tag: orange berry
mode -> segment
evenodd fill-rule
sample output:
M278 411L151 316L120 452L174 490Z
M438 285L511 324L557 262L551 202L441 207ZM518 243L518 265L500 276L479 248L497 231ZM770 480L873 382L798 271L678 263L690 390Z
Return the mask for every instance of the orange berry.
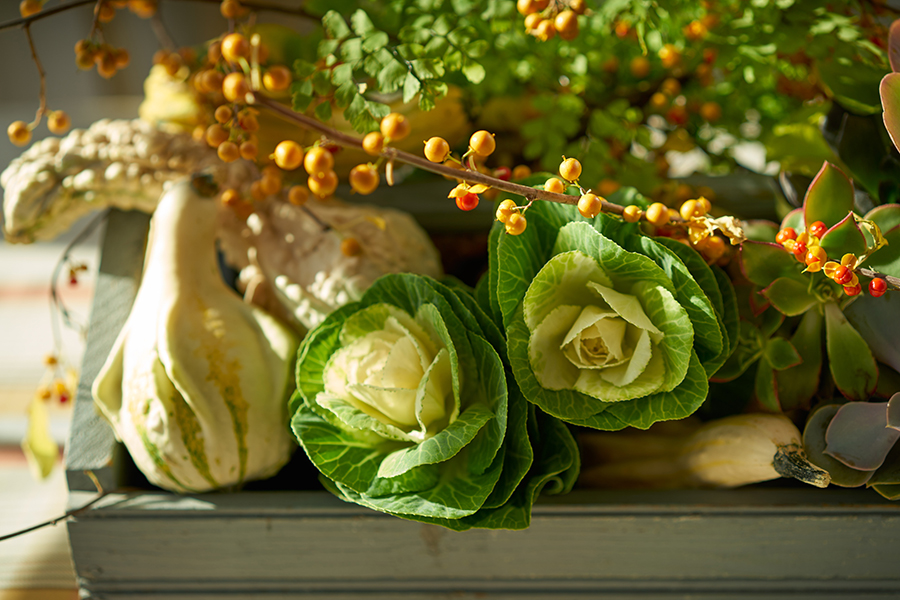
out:
M207 55L206 59L209 64L215 65L219 60L222 56L221 49L221 42L215 41L209 44L207 51Z
M644 79L649 75L651 67L649 60L643 56L635 56L630 62L629 69L633 77L637 79Z
M706 243L702 251L706 259L711 263L716 261L721 258L725 251L725 242L721 237L715 236L706 237Z
M590 193L585 193L579 200L577 206L579 213L584 217L590 219L595 218L602 210L602 199L594 194Z
M672 44L666 44L659 50L658 54L664 68L669 69L673 68L678 65L681 59L681 52Z
M565 40L571 40L578 36L579 28L577 14L571 10L565 10L558 13L554 21L555 28L559 33L561 38Z
M285 170L293 170L299 167L303 163L304 157L304 152L297 142L290 140L286 140L281 142L276 146L274 154L274 160L277 166Z
M469 142L469 148L476 154L485 157L493 153L496 148L496 143L492 134L485 130L480 130L471 135Z
M680 92L682 87L680 81L677 79L671 77L664 80L660 86L660 91L669 97L673 97L677 96Z
M601 66L602 70L607 73L612 74L617 73L619 66L619 60L616 56L611 56L604 60Z
M647 221L659 227L667 224L670 220L670 216L669 209L661 203L657 202L649 206L646 212L646 217Z
M846 295L850 296L854 296L860 294L861 290L861 286L858 284L854 286L844 286L843 289Z
M795 240L797 236L795 229L790 227L788 227L779 231L776 235L776 242L783 245L788 240Z
M233 63L237 63L242 58L247 59L250 54L250 45L246 37L238 33L232 33L225 36L221 43L221 52L226 61Z
M227 188L222 192L221 199L222 204L229 207L232 207L242 200L239 192L233 188Z
M837 284L843 285L850 282L852 278L852 271L843 265L838 265L834 270L831 277Z
M222 92L225 75L218 71L210 69L205 71L200 75L203 87L210 93L217 93Z
M522 214L517 212L510 215L505 224L506 232L511 235L519 235L525 231L527 223L526 218Z
M624 220L627 222L632 223L639 221L642 217L643 213L642 209L635 205L629 205L625 207L622 215Z
M320 199L324 198L333 194L337 187L338 183L338 177L334 171L328 171L323 173L309 176L307 184L311 192Z
M217 153L220 159L225 162L232 162L240 158L240 150L236 143L230 141L226 141L218 146Z
M870 295L874 297L880 297L885 294L888 288L887 284L885 280L881 278L873 278L870 282L868 287Z
M378 132L370 132L363 138L362 145L365 152L371 155L376 156L380 154L384 147L384 136Z
M99 58L95 58L98 74L107 79L108 79L114 76L117 70L115 56L109 52L105 52L98 54Z
M126 48L118 48L114 53L115 62L117 69L121 70L128 66L130 62L130 55Z
M604 179L599 182L597 189L601 196L609 196L613 194L618 191L621 187L620 183L612 179Z
M162 65L170 77L176 76L184 64L182 57L176 53L169 53L163 61Z
M301 206L307 202L308 200L309 193L307 189L301 186L295 185L290 188L288 192L288 201L295 205Z
M141 18L151 18L156 14L157 8L157 0L129 0L128 7L134 14Z
M700 115L706 122L713 123L720 119L722 115L722 108L718 103L710 101L711 102L705 102L700 108Z
M42 3L38 0L22 0L19 5L20 14L22 18L26 18L38 13L42 10Z
M562 194L566 192L567 186L559 179L555 177L551 177L545 182L544 186L544 190L549 192Z
M708 31L706 26L702 21L694 20L683 28L683 33L687 39L694 42L702 40L706 36Z
M215 111L214 115L215 119L218 123L223 124L231 120L233 116L233 111L229 106L225 105L219 105Z
M449 143L444 139L440 137L433 137L425 142L424 155L429 161L437 163L442 163L446 160L450 153Z
M234 19L240 16L242 11L242 7L238 1L239 0L223 0L220 5L220 12L225 19Z
M212 124L206 131L206 141L210 147L217 148L229 138L229 134L220 124Z
M397 113L391 113L383 118L380 124L380 129L383 136L387 139L396 141L404 138L409 135L411 128L409 121L404 115Z
M479 198L477 194L469 192L455 198L458 209L465 211L470 211L475 209L479 203Z
M260 186L262 190L267 196L276 194L282 190L282 180L278 177L265 177L265 176L260 179Z
M542 11L549 5L549 0L517 0L517 10L523 15L527 15Z
M537 24L532 33L539 39L543 41L548 41L554 37L556 33L556 30L553 21L549 19L544 19Z
M532 13L527 15L525 19L525 26L527 31L530 31L536 28L536 27L544 18L538 13Z
M682 219L686 221L690 220L694 216L698 217L703 216L702 209L698 204L696 200L688 200L680 206L679 213Z
M276 65L269 68L263 77L263 83L266 89L273 91L282 91L288 89L292 80L292 75L289 69L282 65Z
M105 3L95 5L95 13L97 16L97 20L101 23L107 23L113 20L115 16L115 8L108 2L103 2Z
M235 72L229 74L224 77L222 85L222 91L226 99L230 102L237 102L242 103L246 101L247 94L251 92L250 87L243 73Z
M303 164L308 174L313 175L319 175L324 173L333 169L334 163L334 159L332 153L326 149L320 146L315 146L306 153Z
M58 111L53 111L49 113L47 121L48 130L52 133L59 135L66 133L71 128L71 120L67 113L60 110Z
M586 8L586 4L585 0L570 0L569 5L569 9L579 15L584 14Z
M495 213L496 219L502 223L506 223L512 214L518 214L516 202L510 199L504 199L499 205Z
M266 199L267 196L263 190L261 180L257 180L251 183L250 190L250 194L253 199L260 202Z
M821 221L814 221L807 229L810 235L820 238L827 230L827 226Z
M518 165L512 169L511 178L514 181L522 180L528 177L532 174L531 168L526 165Z
M254 132L259 130L259 124L257 119L255 115L249 112L245 112L239 116L239 126L245 131L250 132Z
M707 214L712 210L711 202L705 197L702 196L697 199L698 204L702 207L703 214Z
M582 172L582 165L577 159L571 158L564 159L559 168L559 174L566 180L571 182L576 181L580 176Z
M825 250L819 246L813 246L807 250L805 257L805 262L808 266L812 263L816 262L824 264L827 260L827 254Z
M352 237L342 239L340 248L343 255L347 257L352 257L357 256L362 253L362 248L358 240Z
M241 157L247 160L255 160L258 155L258 144L253 141L249 140L241 143L239 148Z
M24 146L30 142L32 134L28 125L23 121L15 121L9 125L7 131L10 141L17 146Z
M371 193L378 187L380 180L378 171L370 164L361 164L354 167L351 171L349 177L349 182L353 190L362 195L367 195Z

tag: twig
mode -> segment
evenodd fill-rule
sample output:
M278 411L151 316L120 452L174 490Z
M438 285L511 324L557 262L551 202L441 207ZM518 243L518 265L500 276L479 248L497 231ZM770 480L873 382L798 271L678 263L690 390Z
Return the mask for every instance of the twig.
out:
M880 273L870 268L861 267L856 270L861 274L870 278L882 278L896 290L900 290L900 278L895 277Z
M95 3L97 0L74 0L68 3L44 10L28 17L20 18L16 19L0 24L0 31L21 26L27 26L33 22L65 11L77 7Z
M70 510L58 517L33 526L0 536L0 542L17 537L48 526L56 524L72 516L82 513L114 491L104 491L93 471L84 471L97 488L98 496L79 508Z
M253 0L240 0L241 5L252 10L259 11L268 11L291 15L320 22L320 17L308 12L302 7L302 3L298 3L296 7L292 8L277 4L263 1ZM222 0L170 0L168 1L189 2L199 2L220 4Z
M160 14L160 10L158 7L156 12L150 20L150 26L161 46L168 51L173 52L179 48L165 26Z
M30 24L26 24L23 28L25 32L29 45L31 53L39 74L40 87L39 106L33 124L35 126L39 123L46 110L46 74L38 57L30 30Z
M431 172L472 183L479 183L503 191L522 196L529 201L538 199L573 205L578 203L579 197L545 191L503 180L475 171L452 168L392 147L386 147L380 154L386 158L397 160ZM295 123L305 128L320 132L331 141L341 146L362 149L362 139L336 130L310 117L292 110L275 101L255 94L254 99L255 103L265 107L284 119ZM604 200L602 204L604 212L621 214L625 208Z

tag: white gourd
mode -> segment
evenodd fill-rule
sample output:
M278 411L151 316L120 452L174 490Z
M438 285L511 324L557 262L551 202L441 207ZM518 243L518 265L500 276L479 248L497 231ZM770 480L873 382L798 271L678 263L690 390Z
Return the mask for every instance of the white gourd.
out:
M293 386L292 370L298 343L295 333L264 311L247 304L223 282L218 269L215 247L216 202L198 193L191 181L180 181L164 193L153 216L144 274L130 315L93 386L94 401L151 483L176 492L198 492L237 486L245 481L272 476L286 463L295 447L288 426L287 405Z

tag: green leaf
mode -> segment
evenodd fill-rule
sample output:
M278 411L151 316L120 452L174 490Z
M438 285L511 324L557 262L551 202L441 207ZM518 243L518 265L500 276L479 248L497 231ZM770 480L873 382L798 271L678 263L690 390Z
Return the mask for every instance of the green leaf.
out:
M886 128L895 147L900 149L900 74L896 73L890 73L884 77L880 84L880 96L883 109L883 120Z
M864 254L866 250L866 240L852 214L846 214L842 220L828 230L821 238L820 244L830 257L837 259L847 253L858 255Z
M340 50L341 58L348 63L355 64L363 58L362 42L361 38L356 37L344 41L341 45Z
M405 64L393 59L390 62L383 66L377 77L379 89L382 93L390 93L399 89L404 83L406 77L409 72Z
M826 432L826 444L825 453L852 468L865 471L874 471L882 466L888 454L900 437L900 431L887 426L887 408L885 402L851 402L841 406L831 421Z
M880 229L883 234L891 230L900 225L900 204L887 204L876 207L865 215L865 219L873 221ZM899 26L896 31L900 31Z
M804 211L802 207L791 211L786 215L781 224L782 229L789 227L793 228L798 233L805 230Z
M346 83L353 83L353 70L351 64L344 63L332 69L331 76L331 81L334 86L340 86Z
M441 61L437 59L431 59L423 58L410 61L412 68L416 75L421 79L430 79L439 78L444 75L444 67Z
M351 31L343 17L337 12L332 10L327 12L322 18L322 23L329 37L334 40L342 40L350 35Z
M406 103L410 102L414 98L421 88L421 84L418 78L411 72L407 72L403 85L403 102Z
M319 103L315 110L315 114L317 119L324 122L330 120L332 115L332 108L330 102L324 101Z
M315 64L305 61L301 59L297 59L294 63L294 74L296 79L305 79L309 77L318 70ZM296 86L296 83L292 84Z
M883 274L895 277L900 277L900 226L899 226L885 233L885 239L889 242L887 246L880 249L871 255L866 264L868 266ZM895 295L898 292L888 292Z
M740 253L740 264L743 272L749 281L763 288L767 287L776 279L787 277L806 284L806 277L801 273L802 267L791 252L787 252L781 245L759 242L747 241L741 244Z
M368 53L373 53L381 49L386 47L389 42L389 37L387 33L379 31L365 36L361 46L362 50Z
M716 265L711 268L723 300L723 309L722 318L723 332L727 335L728 345L726 357L731 356L738 344L740 331L739 312L737 301L736 293L731 281L722 269Z
M825 454L827 428L840 407L838 404L829 404L816 409L808 418L802 435L803 447L808 459L815 465L827 471L831 476L831 483L841 487L857 487L866 483L872 476L873 472L860 471L851 468Z
M787 411L797 408L808 407L811 400L819 386L822 364L822 315L819 310L809 310L803 316L791 339L792 344L799 354L802 362L798 365L776 372L778 395L783 409Z
M775 378L775 371L764 354L758 361L756 373L754 381L754 392L757 399L762 406L773 412L781 412L781 408L777 394Z
M863 338L876 360L889 366L896 371L900 371L900 319L896 319L900 312L900 292L889 292L884 297L876 298L868 294L861 294L850 304L844 308L844 313L848 320Z
M352 15L350 19L353 30L358 36L363 37L376 30L374 25L366 12L362 9L357 9Z
M355 97L359 95L359 91L357 85L351 81L343 84L335 90L335 102L338 108L345 108L352 102Z
M778 337L773 337L768 340L763 355L766 359L773 369L780 371L799 365L802 361L800 354L790 341L784 338Z
M804 201L804 219L807 224L821 221L829 228L845 218L853 210L854 202L854 191L853 184L841 170L830 162L825 162L820 170L813 180L808 189Z
M796 316L802 314L818 303L816 296L809 291L809 285L787 277L777 278L761 292L771 303L775 309L787 316Z
M481 83L484 79L486 72L484 67L479 63L470 60L466 60L462 69L462 71L467 80L473 84Z
M847 64L842 64L836 59L826 61L817 61L815 65L821 82L831 94L841 105L857 114L864 115L877 113L882 106L876 89L885 74L885 69L867 65L860 61L854 61Z
M745 320L739 322L741 335L737 336L738 342L734 350L725 363L712 378L713 381L722 382L731 381L741 376L763 354L765 337L760 330L751 323Z
M472 58L479 58L485 55L491 45L485 40L481 39L477 39L467 43L464 49L467 55Z
M831 373L837 387L848 399L861 401L868 399L876 387L877 379L877 365L865 341L847 320L835 302L825 303L826 343Z
M755 241L762 242L775 243L776 238L779 228L776 224L770 221L760 220L745 220L743 223L743 230L748 239Z

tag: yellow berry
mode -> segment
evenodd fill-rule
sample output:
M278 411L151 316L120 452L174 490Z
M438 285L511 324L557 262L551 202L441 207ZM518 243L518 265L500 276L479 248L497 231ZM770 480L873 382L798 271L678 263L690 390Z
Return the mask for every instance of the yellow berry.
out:
M847 253L842 256L840 265L847 267L849 269L855 269L857 260L856 256L851 253Z
M15 146L24 146L30 142L32 134L28 125L23 121L15 121L8 126L7 134L10 140Z
M532 174L531 168L526 165L518 165L512 170L511 179L515 181L524 179L528 177Z
M240 150L241 157L247 160L255 160L258 155L258 146L256 142L251 140L249 140L241 143L239 148Z
M229 74L224 77L222 85L222 91L226 99L230 102L246 102L246 94L250 93L250 87L243 73L235 72Z
M712 123L718 121L722 115L722 108L718 103L709 101L711 102L705 102L700 108L700 116L708 122Z
M223 143L228 140L229 136L228 132L219 124L214 124L206 129L206 141L210 147L217 148Z
M707 260L712 263L721 258L725 251L725 244L723 239L717 236L710 236L707 241L703 249L703 253Z
M295 185L290 188L288 192L288 201L295 205L301 206L307 202L309 194L308 190L304 187Z
M559 173L566 181L576 181L580 176L582 172L582 165L577 159L571 158L564 159L559 168Z
M640 79L646 78L650 71L651 66L649 60L643 56L637 56L632 59L629 65L629 69L633 77Z
M697 199L698 204L702 207L703 215L709 213L712 207L710 202L706 197L701 196L701 197Z
M397 113L391 113L382 119L380 126L381 133L387 139L396 141L404 138L409 135L411 128L409 121L404 115Z
M233 33L225 36L221 43L221 52L226 61L233 63L237 63L242 58L246 59L250 53L250 45L246 37L238 33Z
M224 206L230 207L234 207L237 203L241 201L241 197L239 192L233 188L227 188L222 192L221 197L221 201Z
M544 185L544 190L549 192L556 193L565 193L567 186L559 179L555 177L552 177L546 181Z
M26 18L38 13L42 10L42 3L38 0L22 0L19 5L19 8L21 17Z
M643 215L643 211L638 206L634 205L629 205L624 208L623 214L623 218L626 222L633 223L639 221Z
M509 199L505 199L499 205L496 212L496 219L502 223L507 223L510 216L517 213L517 206L514 200Z
M303 163L304 157L304 152L297 142L290 140L286 140L281 142L276 146L274 154L274 160L277 166L285 170L293 170L299 167Z
M233 111L229 106L225 105L219 105L215 111L214 115L215 119L218 123L223 124L231 120L233 115Z
M544 18L538 13L532 13L527 15L525 19L525 26L527 31L530 31L536 28L536 27Z
M281 191L282 187L282 179L279 177L263 176L260 181L260 185L263 192L267 195L274 195Z
M232 162L240 158L240 150L236 143L230 141L226 141L218 146L217 153L220 159L225 162Z
M328 171L323 173L309 176L307 184L311 192L320 199L332 195L337 188L338 178L334 171Z
M841 265L835 261L827 261L824 265L822 269L826 276L833 279L835 272Z
M384 147L384 136L378 132L372 132L363 137L362 146L365 152L371 155L376 156L380 154Z
M533 31L535 36L542 41L547 41L553 38L556 34L556 30L553 21L549 19L544 19L537 24Z
M661 203L657 202L649 206L646 212L646 220L656 226L662 226L668 223L670 219L669 209Z
M446 160L450 153L449 143L444 139L440 137L431 137L425 144L424 154L429 161L437 163L442 163Z
M266 199L266 195L262 188L261 180L257 180L252 183L250 189L250 194L252 198L258 201L262 201Z
M493 153L496 148L496 143L492 134L484 129L476 132L470 137L469 144L470 149L476 154L485 157Z
M244 130L250 132L254 132L259 130L259 124L257 119L255 115L246 111L245 113L240 115L238 122L240 127Z
M378 171L370 164L361 164L354 167L351 171L349 177L349 182L353 190L363 195L367 195L374 191L379 185L380 179Z
M320 146L315 146L307 152L303 162L305 170L311 175L318 175L324 173L333 169L334 163L334 159L332 153L328 150Z
M343 255L349 257L357 256L362 253L362 248L358 240L352 237L347 237L342 240L340 248Z
M570 0L569 5L569 9L579 15L584 13L586 9L586 4L585 0Z
M591 219L597 216L602 210L602 199L594 194L590 193L585 193L579 200L577 206L579 212L583 217Z
M59 135L66 133L71 128L71 119L64 111L58 110L60 111L52 111L48 116L47 124L50 132Z
M269 68L263 77L263 83L266 89L273 91L282 91L288 89L292 80L292 76L290 70L286 67L282 65L276 65Z
M672 44L665 44L659 51L658 53L664 68L671 69L679 64L681 57L680 51Z
M579 30L577 15L573 10L564 10L557 14L554 23L555 28L559 33L561 38L565 40L571 40L578 36Z
M242 8L238 0L223 0L220 5L220 11L223 17L227 19L234 19L240 16Z
M525 216L517 212L509 216L505 224L506 232L511 235L519 235L525 231L527 223Z

